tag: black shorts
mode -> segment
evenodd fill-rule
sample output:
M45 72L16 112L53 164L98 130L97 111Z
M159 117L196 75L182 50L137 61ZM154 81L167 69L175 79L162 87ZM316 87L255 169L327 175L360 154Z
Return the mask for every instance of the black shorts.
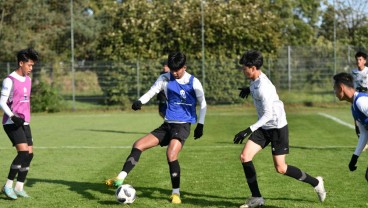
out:
M272 155L281 155L288 154L289 152L289 148L288 129L288 125L286 125L286 126L280 129L270 129L266 130L261 128L258 129L252 133L249 139L259 145L263 148L265 148L270 142L271 144Z
M190 133L190 129L191 125L190 123L168 123L164 122L162 125L151 132L154 136L158 138L160 146L167 146L173 138L177 139L184 145L185 140L187 139Z
M16 127L16 125L12 124L5 124L7 125L3 125L3 127L6 133L14 146L18 144L25 143L29 144L27 145L29 146L33 146L33 142L30 125L24 125L20 127Z

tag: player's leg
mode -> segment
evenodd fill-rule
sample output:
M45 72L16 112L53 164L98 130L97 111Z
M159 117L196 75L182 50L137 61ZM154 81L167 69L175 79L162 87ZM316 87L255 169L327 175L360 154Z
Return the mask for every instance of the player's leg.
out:
M179 152L180 152L184 144L190 133L190 129L191 125L188 123L184 123L182 124L169 124L169 136L167 152L166 153L169 166L170 175L172 184L172 194L170 198L172 203L177 204L181 204L180 193L180 167L178 159ZM166 145L166 139L161 143Z
M172 186L172 192L171 199L172 203L179 204L181 203L180 194L180 165L178 159L178 155L182 148L182 143L177 139L171 139L167 149L167 159L169 166L170 175Z
M272 151L274 166L277 172L288 176L309 184L313 186L315 189L321 202L325 200L326 194L324 188L323 181L322 177L314 178L298 168L294 166L288 165L285 160L286 156L289 152L288 125L280 129L269 130L270 135L269 135L272 139L271 143Z
M33 152L33 141L30 126L28 125L24 125L23 127L25 134L27 138L27 147L24 149L28 149L28 156L22 163L22 165L18 172L17 179L17 181L15 185L14 192L18 195L16 196L26 197L26 198L30 196L24 191L24 183L28 174L30 165L34 155Z
M14 191L13 186L13 182L21 167L22 167L22 163L28 158L29 154L29 153L26 135L23 128L22 127L18 127L13 124L7 124L9 125L4 125L3 127L6 133L14 146L16 147L17 153L11 164L8 174L7 180L5 184L2 189L2 192L9 198L13 199L17 199L17 196Z
M142 154L142 152L150 148L157 146L159 143L159 139L156 137L151 133L149 133L135 142L131 151L125 162L121 171L116 178L106 180L106 185L111 186L117 187L123 184L123 182L129 173L135 166L138 162L141 154Z
M278 173L283 174L298 180L309 184L314 187L315 191L316 191L320 201L322 202L325 200L326 196L326 192L324 188L324 185L323 178L319 176L315 178L311 176L305 172L296 167L291 165L287 165L285 162L285 155L274 155L273 157L275 168Z
M261 194L259 189L256 175L256 171L252 161L255 155L261 150L262 150L262 146L261 146L251 139L254 139L254 133L249 140L246 143L244 147L240 156L240 159L242 163L243 169L247 183L252 195L245 203L245 204L240 207L242 208L260 206L264 204L264 200Z

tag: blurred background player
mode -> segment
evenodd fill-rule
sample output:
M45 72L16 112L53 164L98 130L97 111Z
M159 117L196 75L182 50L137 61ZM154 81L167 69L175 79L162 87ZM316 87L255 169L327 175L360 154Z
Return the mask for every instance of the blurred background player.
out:
M264 73L260 69L263 64L263 55L258 51L252 50L244 53L239 63L243 66L243 72L245 76L251 80L250 87L241 88L240 96L244 98L251 94L258 114L258 121L244 130L235 135L234 140L234 144L242 143L245 138L250 136L243 149L240 157L247 182L251 192L252 196L246 200L245 204L239 207L241 208L256 207L264 205L265 201L260 192L258 185L255 168L252 161L254 156L260 151L271 143L272 154L275 168L278 173L288 176L309 184L314 188L321 202L325 201L326 193L324 186L323 178L319 176L315 178L296 167L286 164L285 160L286 156L289 152L288 124L287 123L283 102L280 100L275 87Z
M168 57L168 65L170 69L170 73L161 74L149 91L131 105L133 110L140 110L142 105L148 102L154 96L162 90L164 90L167 100L167 107L164 119L164 123L150 133L137 140L134 144L130 154L127 158L122 170L117 177L106 181L106 185L117 187L121 185L126 177L138 162L142 152L156 146L168 146L166 153L172 185L172 194L169 198L173 204L181 204L180 191L180 175L181 171L178 159L178 155L190 133L191 124L197 123L196 106L197 102L200 106L200 114L197 125L194 131L194 138L197 139L203 135L203 130L205 117L207 106L202 85L199 80L192 75L186 72L186 56L179 52L173 52Z
M4 79L1 92L0 105L4 112L3 121L3 127L11 142L16 149L17 153L11 164L7 180L1 191L10 199L17 199L18 196L23 197L30 197L24 190L24 184L33 156L33 142L30 125L30 101L31 87L32 83L29 74L32 72L33 66L38 60L38 53L34 50L30 48L18 52L17 56L18 64L18 68ZM17 181L13 190L13 182L16 176L17 174Z
M354 81L354 88L359 92L363 92L367 93L368 85L368 67L366 67L366 64L367 54L363 52L360 51L355 54L355 57L357 68L353 69L351 74L352 74ZM355 120L355 127L356 133L359 139L360 131L360 130L357 125ZM364 152L367 148L368 150L368 145L367 144L363 150Z
M333 80L334 78L334 91L336 96L340 101L344 100L348 102L352 103L352 114L354 118L357 122L357 124L360 130L360 134L359 138L358 143L349 163L348 167L349 167L350 171L355 171L357 168L356 164L361 153L368 141L368 94L356 91L355 87L353 83L353 76L344 72L334 75ZM368 181L368 167L365 176L366 180Z
M165 117L167 106L167 99L164 90L161 90L157 95L158 105L158 109L159 115L163 118ZM163 67L161 73L160 71L160 75L170 72L168 65L166 60L163 64Z

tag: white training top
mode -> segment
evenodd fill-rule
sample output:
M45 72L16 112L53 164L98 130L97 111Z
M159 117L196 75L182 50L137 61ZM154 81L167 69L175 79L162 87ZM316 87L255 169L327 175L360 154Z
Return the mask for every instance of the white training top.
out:
M12 117L14 114L11 110L7 104L7 100L12 101L13 95L13 81L8 77L6 77L3 81L2 85L0 101L0 106L4 112L6 114L10 117L8 118ZM26 78L26 77L21 76L14 71L9 75L22 82L24 82ZM13 124L13 123L9 118L8 120L5 124ZM30 123L25 122L24 125L28 125Z
M357 68L356 68L352 70L352 75L354 79L354 88L356 89L358 87L363 87L368 88L368 67L366 67L361 71Z
M357 120L357 124L359 128L360 132L359 140L354 153L355 155L359 156L363 150L365 146L368 142L368 130L358 121ZM356 101L357 108L368 117L368 97L366 96L360 96ZM354 96L354 100L358 93L359 92L355 92Z
M265 74L261 72L260 76L255 80L250 82L250 89L252 96L258 115L258 121L252 125L250 127L253 132L261 127L264 129L272 129L277 128L279 129L287 125L286 115L283 102L280 100L275 87Z
M139 98L139 99L142 103L143 104L147 103L148 101L162 90L164 90L165 95L167 98L167 84L170 79L170 72L162 74L161 74L156 81L151 87L149 91ZM200 117L199 115L198 123L204 124L207 106L205 99L204 92L203 88L199 80L195 77L194 76L193 82L193 86L196 96L198 104L199 102L200 108ZM180 84L185 84L189 83L191 75L190 73L184 72L184 74L182 78L175 80ZM171 121L165 120L165 121L171 123L176 121Z

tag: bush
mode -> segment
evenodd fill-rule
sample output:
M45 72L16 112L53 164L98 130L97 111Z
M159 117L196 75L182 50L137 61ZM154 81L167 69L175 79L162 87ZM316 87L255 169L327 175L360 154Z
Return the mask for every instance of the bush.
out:
M62 106L63 98L60 96L55 88L43 81L41 81L38 83L33 85L32 89L31 100L31 108L32 112L58 112L62 110Z

